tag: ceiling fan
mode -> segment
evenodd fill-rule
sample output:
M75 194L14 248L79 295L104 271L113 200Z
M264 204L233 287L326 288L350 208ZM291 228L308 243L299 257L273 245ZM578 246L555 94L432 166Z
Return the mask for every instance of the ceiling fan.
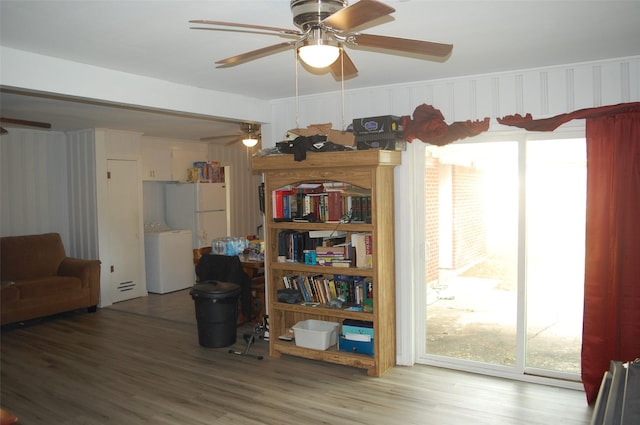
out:
M260 124L250 123L241 123L238 133L225 135L206 137L199 139L202 141L215 141L229 139L226 144L227 146L241 141L246 147L252 147L258 144L261 134L261 128Z
M281 37L294 38L294 40L276 44L220 60L214 62L221 67L232 66L292 48L296 49L303 62L314 68L324 68L329 67L334 77L338 80L356 75L358 70L345 51L344 46L357 46L382 49L391 54L414 54L429 60L446 60L452 51L453 45L433 42L352 32L356 28L393 13L395 9L377 0L361 0L348 7L347 0L291 0L290 7L293 14L293 22L300 30L239 23L205 20L192 20L191 23L242 28L248 30L257 30L271 32ZM223 30L219 28L191 27L195 29Z
M34 127L46 129L50 129L52 124L41 122L32 121L26 120L16 119L4 117L0 117L0 123L14 124L15 125L21 126ZM4 127L0 127L0 134L6 134L9 132Z

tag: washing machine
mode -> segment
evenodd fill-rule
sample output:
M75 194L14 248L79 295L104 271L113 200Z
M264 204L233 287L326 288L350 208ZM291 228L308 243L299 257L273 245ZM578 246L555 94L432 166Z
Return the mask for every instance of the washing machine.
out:
M147 292L162 294L172 292L190 287L195 283L195 269L193 261L192 240L192 232L188 230L176 230L163 227L145 228L145 261Z

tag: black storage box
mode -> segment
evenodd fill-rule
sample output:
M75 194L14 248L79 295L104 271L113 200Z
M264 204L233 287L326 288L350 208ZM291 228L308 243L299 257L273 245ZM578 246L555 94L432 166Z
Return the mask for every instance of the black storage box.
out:
M375 149L397 151L406 151L406 141L399 139L393 138L391 139L385 139L363 140L356 140L356 146L357 150L364 150ZM359 135L355 137L358 139Z
M353 121L353 131L356 136L356 142L358 136L375 134L384 135L383 138L388 138L393 137L398 138L402 138L403 129L402 120L399 116L385 115L387 116L368 117L355 119Z
M406 142L403 137L403 132L402 119L397 116L388 115L382 116L353 119L353 129L355 136L355 142L357 150L379 149L383 150L402 151L406 150Z
M206 281L193 286L190 293L194 301L197 323L199 344L204 347L213 348L228 347L236 342L238 310L238 298L241 292L240 285L228 282Z

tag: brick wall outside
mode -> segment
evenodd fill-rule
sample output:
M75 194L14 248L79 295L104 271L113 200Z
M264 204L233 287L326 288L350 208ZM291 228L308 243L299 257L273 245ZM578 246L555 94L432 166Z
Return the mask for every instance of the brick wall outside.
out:
M425 262L425 274L427 283L437 282L439 277L439 226L439 161L436 157L427 160L425 171L425 244L427 258Z
M486 255L486 235L484 211L483 182L482 173L476 169L455 164L452 171L453 197L453 268L457 270L470 266Z
M425 183L425 247L426 251L425 272L427 284L439 282L440 262L440 232L449 232L452 239L452 256L451 263L454 270L464 269L474 264L486 255L486 232L484 221L483 174L474 168L457 165L452 166L452 212L453 229L441 229L439 217L440 204L439 200L440 184L440 164L438 158L428 158L424 173Z

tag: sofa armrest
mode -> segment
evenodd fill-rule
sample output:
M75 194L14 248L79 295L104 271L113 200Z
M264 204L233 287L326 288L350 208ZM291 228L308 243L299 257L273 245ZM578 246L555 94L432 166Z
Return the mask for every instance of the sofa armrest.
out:
M57 274L61 276L71 276L78 277L81 281L83 287L90 287L91 301L92 305L97 305L99 300L100 288L100 268L101 262L98 260L89 260L67 257L66 257L59 266Z

